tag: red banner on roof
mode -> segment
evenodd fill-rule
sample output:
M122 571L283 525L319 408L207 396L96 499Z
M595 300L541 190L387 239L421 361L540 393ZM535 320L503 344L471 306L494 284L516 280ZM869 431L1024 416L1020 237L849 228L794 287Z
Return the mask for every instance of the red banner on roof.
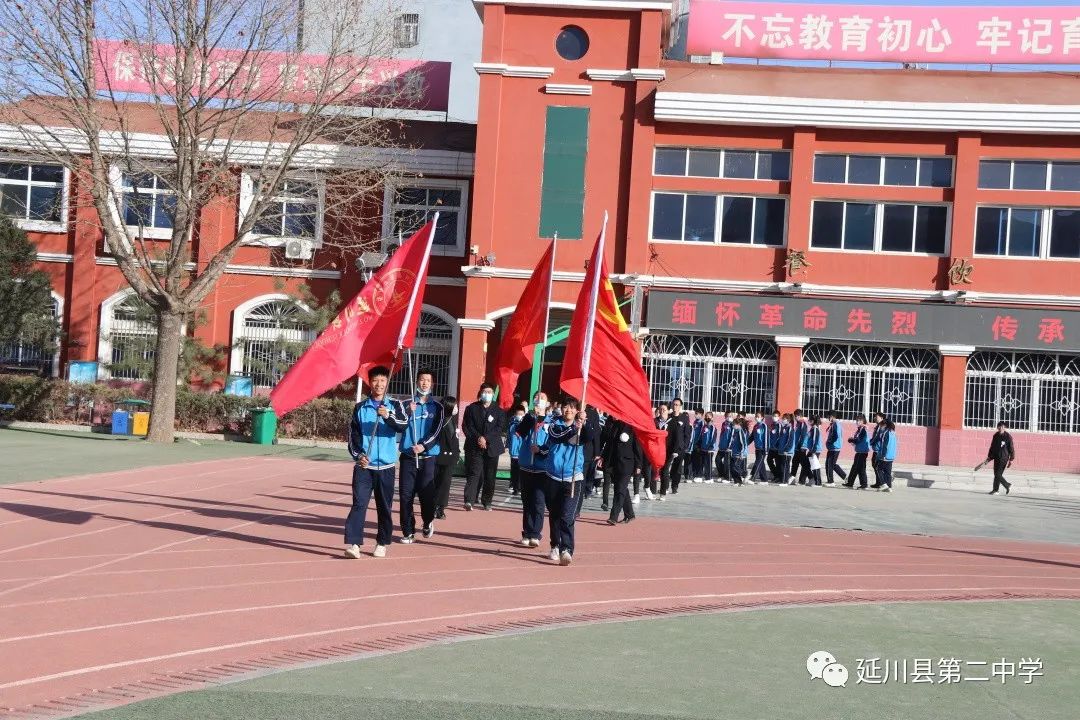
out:
M212 97L256 100L281 103L308 103L313 102L440 111L447 110L451 63L401 59L364 58L340 56L332 60L324 55L220 50L210 53L205 64L208 69L206 91ZM171 94L175 45L159 45L138 47L124 41L95 40L95 49L98 57L97 90L118 93L153 94Z
M716 50L732 57L865 61L961 63L1064 64L1080 63L1080 9L1076 6L979 6L939 4L915 5L875 5L702 0L691 0L688 53L707 56Z

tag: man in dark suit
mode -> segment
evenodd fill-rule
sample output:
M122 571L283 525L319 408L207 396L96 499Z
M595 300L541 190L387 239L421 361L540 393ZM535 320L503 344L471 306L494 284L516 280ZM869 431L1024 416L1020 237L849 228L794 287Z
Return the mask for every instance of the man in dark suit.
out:
M484 509L490 511L494 493L498 460L504 449L504 437L507 425L505 414L494 402L494 387L488 383L483 383L478 394L478 400L467 407L463 419L463 428L466 440L465 446L467 479L465 488L464 507L469 512L478 501L483 504Z
M672 410L669 422L667 426L668 437L667 442L667 462L662 473L661 497L665 496L669 487L672 494L677 494L684 466L689 464L689 448L692 430L688 413L683 411L683 404L681 398L675 398L671 406Z
M613 417L609 417L605 427L605 438L601 459L605 473L611 473L614 483L614 498L607 523L611 525L618 524L620 512L625 516L623 522L628 523L635 518L629 485L632 478L641 472L644 462L644 454L632 428L624 422Z
M999 493L999 488L1003 486L1005 490L1005 494L1008 495L1012 484L1005 480L1003 473L1005 469L1011 465L1015 458L1013 439L1006 429L1006 423L998 422L997 431L992 438L988 453L987 460L992 460L994 467L994 481L993 488L990 494L995 495Z

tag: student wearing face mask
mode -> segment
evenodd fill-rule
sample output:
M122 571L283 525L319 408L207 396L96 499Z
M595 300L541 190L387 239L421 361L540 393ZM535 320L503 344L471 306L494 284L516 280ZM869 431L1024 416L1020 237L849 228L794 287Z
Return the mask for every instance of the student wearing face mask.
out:
M402 535L401 543L410 544L414 541L415 527L414 502L418 496L420 502L423 538L430 538L434 533L435 503L435 459L439 454L438 435L443 421L442 406L432 395L433 371L422 367L416 375L416 390L407 408L408 422L402 437L399 471L399 519Z
M657 499L662 501L667 490L666 483L664 486L664 494L659 494L657 483L657 469L647 463L645 471L645 479L646 483L645 492L647 500L652 500ZM658 408L658 415L655 421L656 429L667 432L670 421L669 410L667 404L661 404ZM667 453L670 458L671 451L670 446L672 441L670 432L667 438ZM664 470L660 470L661 478L664 474ZM667 466L665 463L665 470Z
M870 439L868 430L866 426L866 415L859 414L856 418L857 427L855 433L848 441L854 448L855 455L845 484L846 488L853 488L857 478L860 483L859 489L864 490L868 488L868 480L866 467L867 457L870 451Z
M514 430L522 442L519 455L522 509L522 534L521 545L534 548L540 546L546 502L546 488L549 457L547 448L548 428L552 418L548 414L548 396L541 391L534 395L532 412L524 417Z
M780 478L777 482L782 485L793 484L793 479L789 481L794 456L796 451L797 437L795 429L792 425L793 419L792 414L784 414L781 419L778 443L778 450L780 454Z
M893 463L897 457L898 447L895 425L889 420L885 418L883 430L880 435L877 467L876 468L876 481L875 488L882 492L891 493L892 489L892 479Z
M816 415L811 417L806 443L807 463L810 473L807 479L808 487L822 487L822 466L820 458L825 449L823 422L821 417Z
M833 478L834 473L839 476L842 481L847 481L847 473L837 464L842 446L842 439L843 427L839 420L837 411L831 410L828 414L829 424L825 443L827 453L825 467L826 482L831 486L834 482Z
M718 435L718 430L715 424L715 417L713 413L706 413L700 440L700 452L704 455L701 463L703 472L703 482L709 484L714 482L713 477L715 470L715 451Z
M732 465L731 443L734 429L735 413L729 411L725 416L720 428L717 447L718 451L716 462L721 483L729 483L734 482L734 475Z
M751 436L755 451L754 462L750 478L750 482L755 484L768 482L767 459L770 453L770 438L771 430L765 422L762 412L757 412L755 416L753 427L751 431Z
M575 550L575 525L578 503L577 498L582 489L586 461L584 447L593 441L593 430L586 421L586 412L580 411L576 400L568 400L563 405L563 416L553 422L549 428L546 445L549 453L546 500L549 517L549 528L551 548L550 558L564 566L571 564Z
M519 494L520 482L519 456L522 443L522 439L515 431L526 415L526 407L522 404L514 408L514 413L509 421L507 432L507 445L511 459L510 482L510 493L513 497Z
M793 428L795 444L791 470L791 476L788 482L792 485L796 483L796 477L800 484L809 481L811 473L807 449L807 442L809 434L809 426L805 419L801 409L796 409L793 414Z
M463 427L466 439L465 451L466 455L467 477L464 500L465 510L470 511L477 502L481 502L485 510L490 511L494 495L498 459L504 450L503 441L506 425L505 413L494 402L494 387L488 383L482 383L477 400L466 408L463 421Z
M774 411L772 417L772 422L768 430L768 452L766 458L773 482L778 482L780 479L780 448L779 438L781 427L781 417L779 411Z
M731 439L729 445L730 467L730 476L733 483L739 486L743 485L746 472L749 440L749 435L745 418L736 418L732 423Z
M706 426L706 414L703 408L699 408L696 412L691 427L690 454L690 462L691 466L689 477L694 484L703 482L704 471L703 462L706 454L701 447L702 436Z
M443 416L438 435L438 441L439 453L435 460L436 465L435 486L435 519L445 519L445 509L448 505L453 472L460 459L460 445L457 433L458 407L456 398L452 396L446 396L441 401Z

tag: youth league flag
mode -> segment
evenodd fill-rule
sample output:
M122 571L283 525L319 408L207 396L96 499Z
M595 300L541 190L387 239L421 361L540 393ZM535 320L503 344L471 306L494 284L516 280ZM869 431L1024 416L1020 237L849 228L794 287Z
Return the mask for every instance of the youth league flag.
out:
M567 342L560 382L562 389L604 412L617 417L633 427L651 465L657 469L664 466L666 432L656 429L650 403L648 381L641 364L639 353L620 310L606 267L604 252L607 218L605 214L604 224L596 244L577 303L578 312L574 314Z
M533 365L535 346L545 341L553 271L555 240L540 259L519 300L500 343L495 372L499 390L499 404L505 411L513 405L513 392L521 373Z
M419 310L426 285L428 265L438 214L433 219L402 244L387 264L378 270L368 282L288 371L269 396L276 415L280 417L356 375L366 377L367 370L377 365L391 366L399 360L402 349L413 347L420 314Z

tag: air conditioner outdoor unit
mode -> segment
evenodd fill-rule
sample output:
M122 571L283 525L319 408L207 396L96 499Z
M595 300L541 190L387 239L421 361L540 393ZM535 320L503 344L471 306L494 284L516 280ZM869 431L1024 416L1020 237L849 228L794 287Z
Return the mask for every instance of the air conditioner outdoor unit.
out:
M311 259L313 252L313 244L310 240L304 239L289 239L285 245L285 255L287 259L296 260L307 260Z

